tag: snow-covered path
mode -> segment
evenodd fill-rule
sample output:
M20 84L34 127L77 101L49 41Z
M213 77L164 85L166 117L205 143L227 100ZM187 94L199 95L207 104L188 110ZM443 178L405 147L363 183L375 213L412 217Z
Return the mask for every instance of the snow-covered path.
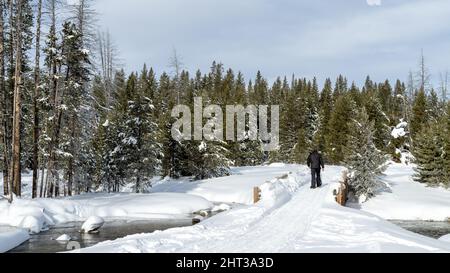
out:
M309 189L308 185L304 185L299 190L288 203L262 219L258 224L253 226L240 235L229 239L226 244L220 243L216 243L209 246L209 250L216 252L235 252L249 248L248 242L259 242L251 247L251 251L260 253L269 252L284 252L296 238L301 238L309 232L312 224L319 213L322 203L329 191L329 185L324 185L324 188L313 190ZM289 219L289 221L284 220Z

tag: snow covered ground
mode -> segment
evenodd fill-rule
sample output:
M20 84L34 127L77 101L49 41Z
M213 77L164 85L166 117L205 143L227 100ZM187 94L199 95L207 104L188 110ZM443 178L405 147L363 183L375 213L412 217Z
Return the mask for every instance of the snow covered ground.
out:
M219 203L219 202L228 203L253 204L253 188L258 187L264 183L289 172L296 172L300 168L298 165L274 164L267 166L232 168L232 176L211 179L194 182L183 180L163 180L153 185L151 192L175 192L184 193L201 196L212 202Z
M394 163L387 171L384 180L390 187L391 192L383 193L361 205L353 204L353 208L340 207L335 201L333 193L341 176L342 167L327 167L323 179L325 183L321 189L313 190L309 189L310 173L306 166L275 164L270 166L234 168L232 176L195 182L186 179L161 181L155 184L150 194L90 194L76 197L53 200L18 200L12 207L5 201L0 201L0 224L23 227L32 230L36 228L41 229L52 223L84 220L90 216L113 217L161 217L192 212L213 207L211 202L230 203L240 203L232 209L208 219L195 226L174 229L148 234L138 234L115 240L101 243L93 247L79 250L75 252L450 252L450 244L445 240L436 240L407 231L384 219L426 219L443 220L450 216L450 190L429 188L412 181L413 167ZM253 189L260 186L262 198L259 203L253 204Z
M401 164L392 164L385 173L383 180L390 188L390 192L383 192L379 194L374 198L363 204L349 204L349 206L360 209L364 211L372 213L385 219L396 220L422 220L445 221L450 219L450 190L442 188L432 188L420 183L413 181L412 177L414 173L412 164L408 166Z
M334 200L333 191L337 186L342 168L330 166L324 174L325 185L319 190L309 190L309 171L304 167L298 167L296 173L291 173L288 177L275 179L261 186L262 192L262 199L258 204L239 207L211 218L195 226L172 229L160 232L133 235L113 241L101 243L93 247L79 250L74 252L218 252L450 252L450 244L412 233L367 212L339 206Z

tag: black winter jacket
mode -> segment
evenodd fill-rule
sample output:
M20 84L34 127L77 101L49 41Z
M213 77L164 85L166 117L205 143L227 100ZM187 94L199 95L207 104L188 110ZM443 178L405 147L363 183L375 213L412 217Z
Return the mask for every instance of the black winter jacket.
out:
M321 154L316 151L310 154L307 160L307 166L313 169L320 169L321 167L324 168L324 162Z

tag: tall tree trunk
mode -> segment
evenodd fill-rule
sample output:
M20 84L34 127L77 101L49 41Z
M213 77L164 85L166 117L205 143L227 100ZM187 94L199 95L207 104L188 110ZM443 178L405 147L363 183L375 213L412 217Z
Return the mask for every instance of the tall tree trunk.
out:
M0 125L2 129L0 131L0 143L3 147L3 172L4 194L6 197L9 193L9 175L8 177L9 169L9 164L8 160L9 156L8 151L7 120L7 106L8 96L5 84L5 59L4 52L5 54L4 27L4 6L5 4L3 0L0 0L0 94L1 98L0 107L1 110L0 115Z
M11 143L12 135L12 96L14 88L14 68L14 31L13 33L14 25L14 19L13 15L14 11L14 2L10 0L8 3L9 17L9 40L8 44L9 56L8 87L5 83L4 92L4 117L3 121L4 133L5 137L4 138L4 157L5 155L4 164L5 162L4 171L4 183L7 183L8 191L10 195L9 201L12 202L13 200L13 183L11 175L12 173L11 159L12 153L12 147ZM6 42L5 45L6 48Z
M21 149L21 98L22 76L22 0L17 0L17 10L16 33L16 51L15 74L14 94L13 115L13 132L12 143L13 147L12 166L12 174L13 188L14 192L17 196L21 196Z
M75 152L74 143L73 141L75 137L75 124L74 117L71 117L70 127L71 131L70 150L70 151L72 155L69 159L68 166L68 178L67 191L69 196L72 196L72 190L74 179L74 156Z
M39 197L41 198L45 197L43 196L44 192L44 171L45 173L44 168L44 164L42 164L41 171L41 177Z
M38 0L38 8L36 32L36 44L35 63L34 82L35 80L34 93L33 104L34 114L33 143L33 170L32 193L32 198L37 198L37 192L39 169L39 112L38 101L40 94L40 48L41 28L42 6L42 0Z
M51 82L51 89L50 98L52 105L52 114L53 120L49 122L48 130L50 135L51 140L48 148L48 152L49 156L47 162L47 170L45 176L45 180L44 191L45 197L52 197L53 195L55 179L55 164L56 156L54 152L54 147L56 139L56 133L55 133L58 116L58 86L58 63L56 59L56 54L51 53L49 57L49 78ZM50 32L50 36L55 37L56 35L56 0L50 0L50 17L51 21ZM56 44L52 44L51 47L56 48Z

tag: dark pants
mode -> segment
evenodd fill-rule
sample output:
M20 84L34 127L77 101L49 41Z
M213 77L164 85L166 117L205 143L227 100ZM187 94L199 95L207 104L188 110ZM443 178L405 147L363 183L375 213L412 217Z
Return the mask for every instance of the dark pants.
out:
M312 178L311 183L312 188L319 187L322 185L321 176L321 169L319 168L313 168L315 169L311 169Z

